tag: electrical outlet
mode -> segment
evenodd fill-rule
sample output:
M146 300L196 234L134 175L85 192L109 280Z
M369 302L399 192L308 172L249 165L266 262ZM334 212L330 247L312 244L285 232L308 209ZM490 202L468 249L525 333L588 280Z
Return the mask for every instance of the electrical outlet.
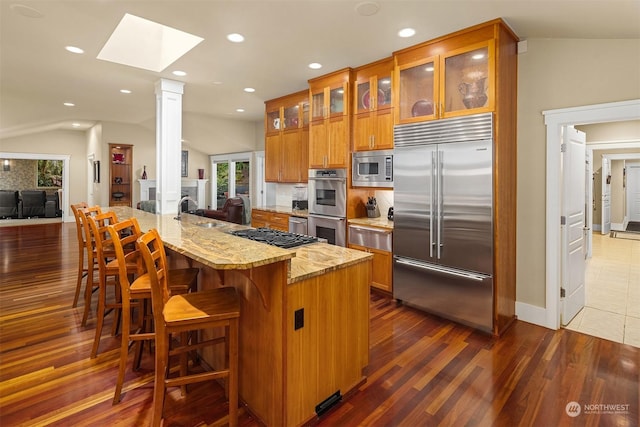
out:
M294 313L294 330L298 330L304 326L304 308L303 308L296 310Z

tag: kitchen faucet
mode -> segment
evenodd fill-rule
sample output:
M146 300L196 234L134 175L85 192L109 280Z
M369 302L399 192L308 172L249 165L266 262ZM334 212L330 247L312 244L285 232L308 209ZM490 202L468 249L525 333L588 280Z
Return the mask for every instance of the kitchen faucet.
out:
M189 196L185 196L181 198L178 203L178 211L177 215L174 219L181 221L181 207L183 202L186 201L190 200L191 201L197 206L198 206L198 202ZM187 209L188 211L188 207L187 205Z

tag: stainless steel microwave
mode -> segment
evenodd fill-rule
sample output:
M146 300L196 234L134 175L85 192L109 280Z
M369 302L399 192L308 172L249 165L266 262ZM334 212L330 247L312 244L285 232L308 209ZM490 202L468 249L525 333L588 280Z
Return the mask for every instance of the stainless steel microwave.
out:
M352 186L357 187L382 187L393 188L393 150L378 150L376 151L370 151L354 152L352 155Z

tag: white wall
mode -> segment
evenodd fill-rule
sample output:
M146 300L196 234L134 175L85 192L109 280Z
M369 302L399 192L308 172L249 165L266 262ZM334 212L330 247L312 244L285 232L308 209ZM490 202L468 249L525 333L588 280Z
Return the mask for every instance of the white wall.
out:
M518 74L518 187L517 274L517 301L545 308L545 293L546 267L545 263L546 165L546 131L541 111L563 108L635 99L640 98L640 40L528 39L528 52L519 55Z

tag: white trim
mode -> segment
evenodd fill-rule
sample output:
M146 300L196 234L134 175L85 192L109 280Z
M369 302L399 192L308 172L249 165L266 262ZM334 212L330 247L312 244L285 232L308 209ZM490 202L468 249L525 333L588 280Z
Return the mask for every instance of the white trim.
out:
M545 308L536 306L521 302L516 301L516 315L519 320L538 325L545 326L546 324L546 318L547 316Z
M60 208L63 212L63 222L75 222L75 219L71 212L69 201L70 167L70 155L50 154L24 153L18 153L0 152L0 158L15 159L40 160L63 160L63 184L62 188L63 192L62 204Z
M634 120L640 119L640 99L635 100L592 105L580 107L543 111L546 128L546 269L546 289L545 321L541 325L557 330L560 326L560 207L561 200L560 196L561 158L560 154L561 132L562 125L573 125Z

